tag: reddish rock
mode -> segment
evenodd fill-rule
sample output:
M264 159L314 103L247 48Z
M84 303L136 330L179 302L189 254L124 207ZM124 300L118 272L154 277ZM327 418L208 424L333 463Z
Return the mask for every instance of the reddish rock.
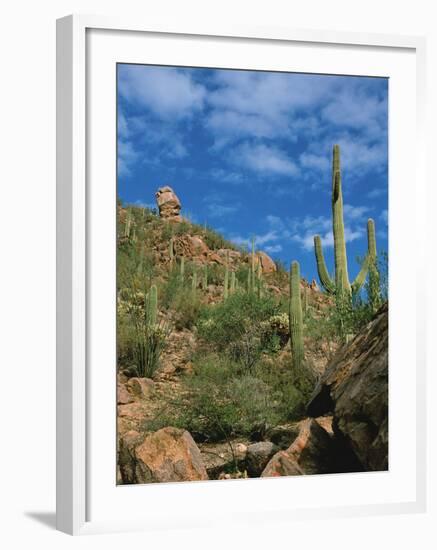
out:
M300 427L299 434L287 450L276 453L267 465L261 475L261 477L272 477L294 475L316 474L331 473L333 470L333 461L335 454L334 444L331 436L320 425L316 420L308 418L300 423Z
M315 291L319 291L319 287L315 279L313 279L310 284L311 285L309 285L311 289Z
M181 204L178 197L174 192L172 188L168 186L165 186L157 190L156 195L155 195L159 211L159 214L161 218L171 221L181 221L180 211L181 209Z
M133 402L134 400L133 396L131 395L127 389L126 385L118 382L117 387L117 404L121 405L125 405Z
M373 319L353 340L338 351L318 383L308 406L308 415L313 416L329 413L334 414L333 427L335 436L353 451L361 466L366 471L388 470L388 305L384 304Z
M144 398L148 396L152 393L154 388L154 384L153 380L147 378L133 377L128 380L126 384L128 391L133 395L137 397Z
M272 259L264 252L260 251L256 253L256 254L261 264L262 270L262 272L265 274L276 272L276 265Z
M184 481L207 480L208 476L204 465L202 461L200 452L191 435L185 430L170 427L169 426L147 436L143 442L135 450L135 483L167 482Z
M210 253L209 248L199 236L183 235L175 238L174 243L174 249L177 256L184 256L186 259L197 260L202 263L206 261Z
M221 262L224 266L228 261L231 266L236 264L240 261L241 257L241 253L238 251L231 249L218 249L216 252L220 259L220 264Z

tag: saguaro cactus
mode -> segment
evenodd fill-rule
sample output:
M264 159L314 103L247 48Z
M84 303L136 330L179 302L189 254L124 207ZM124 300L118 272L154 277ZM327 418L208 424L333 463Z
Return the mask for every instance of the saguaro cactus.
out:
M197 288L197 271L195 270L193 271L192 280L192 288L193 292L195 292Z
M368 262L369 272L368 289L367 287L369 303L372 309L376 311L381 304L380 279L377 263L377 254L375 232L375 228L373 220L369 220L367 225L368 245Z
M202 286L202 287L205 291L208 287L208 269L207 265L205 265L203 273Z
M182 256L180 262L180 277L182 283L184 281L185 273L185 260L184 256Z
M225 300L228 298L229 290L229 271L228 264L226 264L224 279L224 287L223 296Z
M366 278L368 270L368 256L364 261L361 269L352 285L349 281L343 215L343 205L340 164L340 149L338 145L334 145L333 150L332 175L332 211L334 246L335 274L334 280L331 278L327 269L323 253L321 239L319 235L314 236L314 243L317 266L320 282L327 293L333 294L337 291L345 292L349 294L358 292L362 286ZM374 225L373 220L369 220L368 223ZM370 241L368 245L370 252Z
M290 268L290 289L289 312L289 319L290 337L292 356L293 369L300 369L303 363L304 359L303 330L303 326L300 284L300 267L298 261L293 261Z
M236 288L236 276L234 271L231 272L230 285L230 292L231 294L235 292Z

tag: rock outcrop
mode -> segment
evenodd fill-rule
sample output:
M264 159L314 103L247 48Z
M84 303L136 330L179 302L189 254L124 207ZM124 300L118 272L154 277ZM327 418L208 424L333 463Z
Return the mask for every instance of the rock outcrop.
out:
M190 434L185 430L170 427L166 427L148 435L143 439L139 436L138 432L132 431L125 434L121 439L119 445L119 462L121 476L124 484L185 481L207 480L208 476L198 448Z
M180 215L181 204L179 199L171 187L167 186L158 189L155 196L157 203L160 217L169 221L174 221L178 222L182 219Z
M202 238L196 235L192 236L187 234L185 235L179 236L174 239L174 249L176 256L183 257L190 260L196 261L199 263L203 263L207 261L210 253L210 250Z
M256 255L261 265L262 271L265 274L276 272L276 265L274 261L264 252L259 250L256 254Z
M388 469L388 307L386 303L377 313L367 327L350 342L339 350L318 383L308 406L308 415L315 417L329 412L334 415L333 426L334 434L352 449L364 470L380 471Z
M300 429L298 435L291 445L287 450L276 453L266 466L260 477L272 477L296 475L315 474L332 473L334 468L333 459L335 455L334 448L335 444L329 433L314 419L308 418L300 423Z

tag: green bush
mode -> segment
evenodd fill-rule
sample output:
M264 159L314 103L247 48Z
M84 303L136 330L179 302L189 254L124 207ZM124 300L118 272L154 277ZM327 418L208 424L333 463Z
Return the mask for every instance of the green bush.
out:
M198 291L193 291L192 287L185 286L181 286L177 291L172 303L172 308L174 309L174 313L173 317L176 329L180 330L183 329L191 329L196 323L198 321L199 315L202 309L202 305Z
M200 336L207 342L213 345L216 349L225 351L231 359L239 364L245 371L249 371L254 367L264 348L263 336L264 332L263 323L277 313L277 307L274 301L268 297L259 297L255 294L242 291L231 294L224 302L207 308L198 324Z
M152 431L170 425L188 430L196 441L230 441L236 437L245 437L255 440L261 440L266 438L270 429L279 424L302 418L308 398L308 389L297 388L288 364L281 365L259 362L252 373L242 373L238 365L221 355L203 353L194 358L194 373L185 377L182 396L173 399L167 408L160 412L154 419L146 422L144 429Z

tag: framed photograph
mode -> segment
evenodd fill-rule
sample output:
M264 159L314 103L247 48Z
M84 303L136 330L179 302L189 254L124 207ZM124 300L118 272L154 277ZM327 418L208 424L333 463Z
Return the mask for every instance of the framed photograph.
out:
M205 526L224 521L231 522L424 511L426 499L424 289L424 193L423 126L424 114L424 42L423 38L258 28L176 29L98 17L71 16L58 20L57 47L57 528L71 534L120 530Z

